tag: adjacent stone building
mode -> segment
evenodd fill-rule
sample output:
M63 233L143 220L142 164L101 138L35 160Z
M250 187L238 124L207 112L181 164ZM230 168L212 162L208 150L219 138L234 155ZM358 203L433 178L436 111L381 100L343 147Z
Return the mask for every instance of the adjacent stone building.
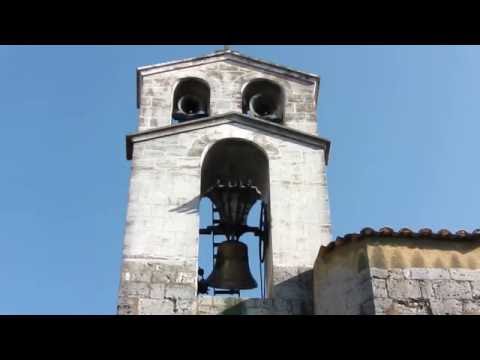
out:
M359 234L350 234L331 243L330 217L326 176L330 142L318 134L316 112L320 80L317 76L249 57L230 50L223 50L201 57L142 67L137 70L137 87L139 114L138 131L126 137L127 159L132 162L118 304L118 314L379 314L471 314L479 312L480 290L479 232L453 234L445 231L434 234L428 229L415 233L407 229L396 232L386 227L378 232L366 228ZM210 280L198 280L200 234L220 234L239 243L243 232L255 233L263 250L264 272L259 280L265 291L261 298L247 299L237 296L214 296L203 293ZM214 190L219 194L237 194L242 201L230 198L221 212L222 203L216 202L212 209L222 215L209 227L200 230L199 203L204 196L213 199ZM235 215L241 210L244 218L254 200L262 202L262 216L258 227L249 227L237 215L234 232L226 219L225 208ZM214 271L233 274L225 264L232 261L217 251ZM256 199L242 198L248 189L256 189ZM244 265L248 260L237 252L236 264ZM217 243L213 239L213 246L220 250L228 241ZM239 288L226 287L231 294L240 294Z
M411 314L437 315L442 314L480 314L480 229L470 233L461 230L454 234L444 229L434 234L430 229L422 229L418 233L405 228L397 232L390 228L385 228L375 231L370 228L365 228L358 234L349 234L321 248L314 270L314 292L315 314L380 314L384 315Z

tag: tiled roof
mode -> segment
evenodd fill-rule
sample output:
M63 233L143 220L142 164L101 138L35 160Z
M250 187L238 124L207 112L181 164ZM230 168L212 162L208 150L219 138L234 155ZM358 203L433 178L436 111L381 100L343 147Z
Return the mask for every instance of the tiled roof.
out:
M435 233L435 232L428 228L423 228L416 232L407 228L403 228L396 232L395 230L389 227L384 227L376 231L371 228L367 227L362 229L359 233L353 233L347 234L342 237L337 237L337 239L326 246L321 246L319 256L323 256L337 247L353 241L359 241L366 238L378 237L403 238L414 238L423 239L427 238L431 239L448 240L480 240L480 229L476 229L471 232L464 230L460 230L454 233L453 233L446 229L442 229Z

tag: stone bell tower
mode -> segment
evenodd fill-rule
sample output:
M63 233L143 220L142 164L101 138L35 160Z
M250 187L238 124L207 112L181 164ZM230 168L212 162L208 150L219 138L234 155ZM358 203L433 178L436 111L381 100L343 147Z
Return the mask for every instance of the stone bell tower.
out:
M319 249L331 241L328 195L325 171L330 143L317 135L316 109L320 77L242 55L227 49L204 56L137 68L137 84L139 115L138 131L126 137L127 159L132 161L118 306L118 314L313 314L312 271ZM246 299L233 295L253 284L253 280L246 285L230 285L228 276L234 278L239 274L232 262L239 262L248 269L241 245L242 234L249 231L258 236L263 245L264 259L264 297L256 299ZM216 275L199 281L198 270L199 241L202 233L222 235L234 247L228 247L225 243L217 244ZM200 229L199 202L204 197L210 197L221 218L206 229ZM257 200L262 202L263 219L258 227L246 227L245 218L252 204ZM213 285L226 288L231 297L205 293L203 289Z

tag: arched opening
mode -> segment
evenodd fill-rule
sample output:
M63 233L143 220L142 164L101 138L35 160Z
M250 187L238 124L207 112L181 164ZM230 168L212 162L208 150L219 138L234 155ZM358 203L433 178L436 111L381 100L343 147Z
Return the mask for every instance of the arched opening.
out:
M272 81L265 79L257 79L250 82L245 88L242 95L242 112L247 115L278 123L283 123L285 98L283 90L280 86Z
M199 267L203 269L204 277L199 286L199 293L207 291L209 295L237 294L243 297L266 297L266 272L265 255L269 250L269 182L268 159L264 151L255 144L246 140L231 138L218 141L208 151L203 161L201 173L200 235Z
M209 116L210 98L210 89L207 83L203 80L196 78L187 78L181 80L175 88L173 99L172 124Z

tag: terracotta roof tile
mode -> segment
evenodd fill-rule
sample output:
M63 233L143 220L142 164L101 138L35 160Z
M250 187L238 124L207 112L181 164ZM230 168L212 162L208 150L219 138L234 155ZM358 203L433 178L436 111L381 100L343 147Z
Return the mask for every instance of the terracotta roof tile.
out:
M454 233L446 229L441 229L435 233L432 229L427 228L423 228L415 232L408 228L403 228L396 232L391 227L384 227L376 231L373 228L367 227L362 229L359 233L353 233L347 234L342 237L338 237L335 241L330 242L327 246L322 246L318 255L323 256L331 251L335 248L353 241L359 241L368 237L384 237L407 238L428 238L444 240L457 240L480 241L480 229L476 229L471 232L464 230L460 230Z

